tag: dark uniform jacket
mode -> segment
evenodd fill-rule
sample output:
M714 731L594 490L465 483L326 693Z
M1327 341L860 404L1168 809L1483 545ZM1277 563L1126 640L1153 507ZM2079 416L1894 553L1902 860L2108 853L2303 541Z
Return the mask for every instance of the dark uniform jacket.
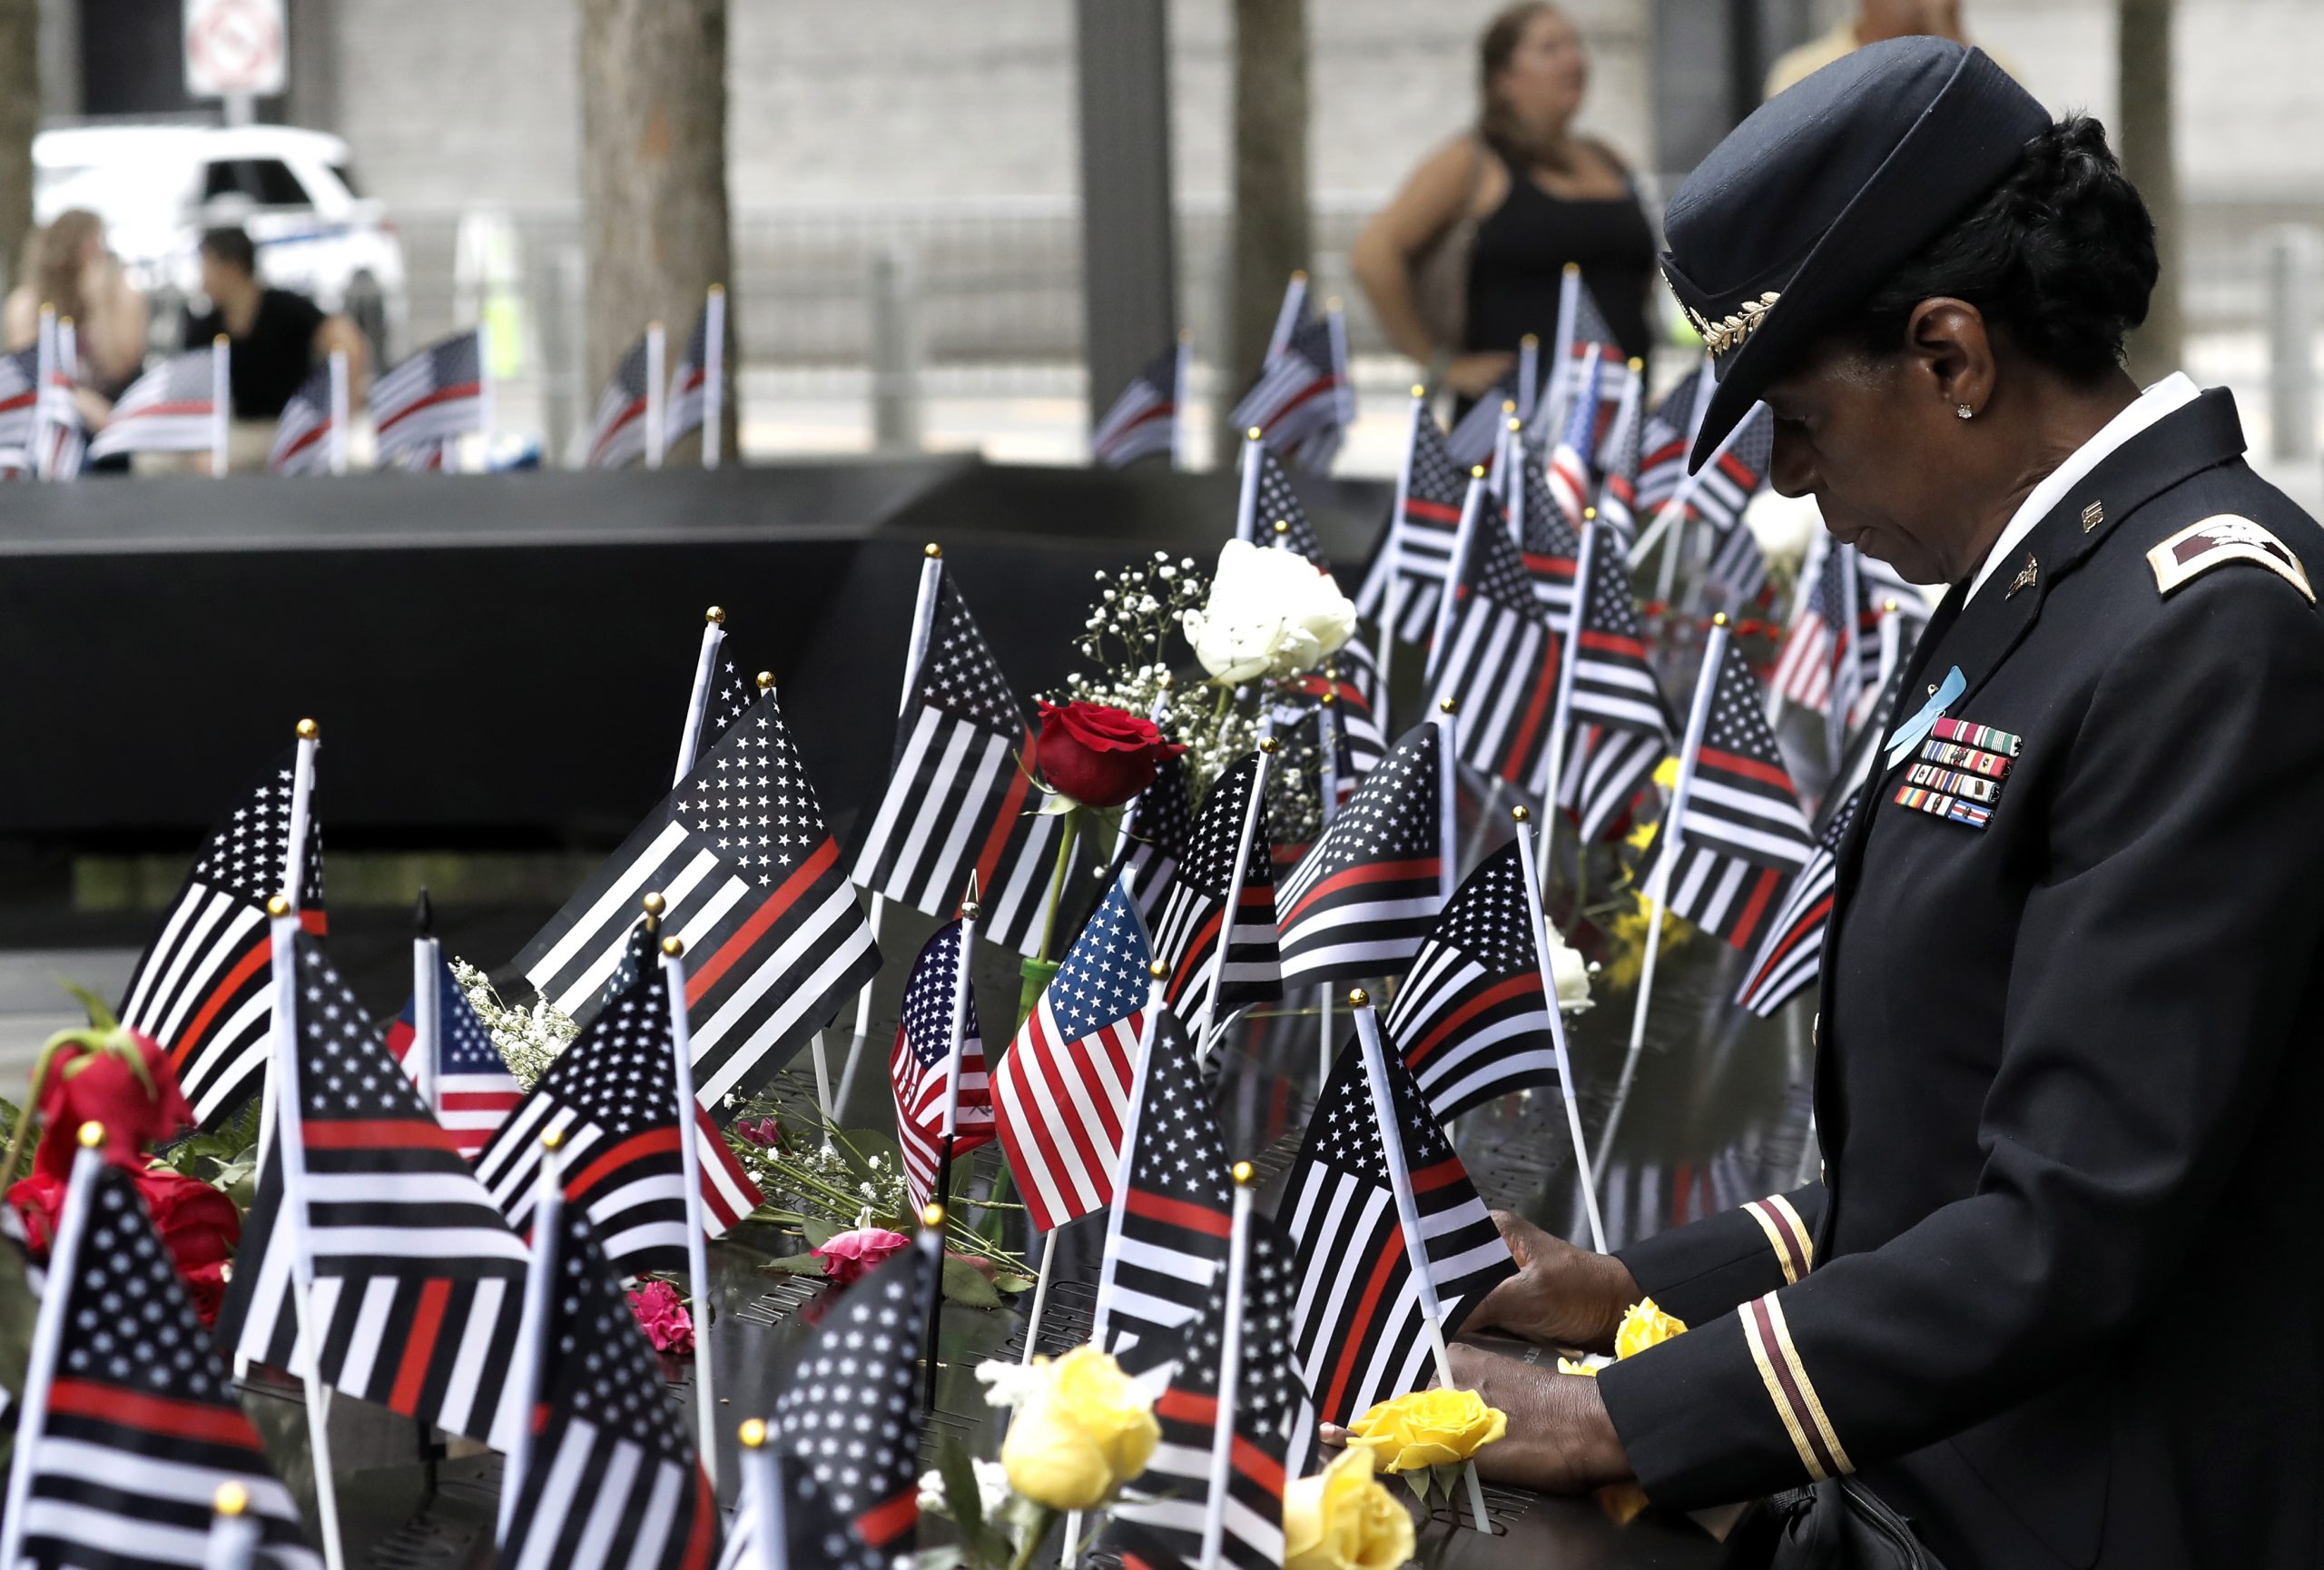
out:
M1947 1567L2324 1566L2324 627L2307 585L2324 578L2324 533L2248 467L2231 397L2211 390L2104 458L1967 602L1955 585L1906 669L1900 723L1957 667L1966 686L1945 711L2008 765L1983 828L1898 800L1921 756L1876 770L1841 859L1820 1000L1816 1102L1826 1180L1645 1241L1622 1255L1642 1289L1692 1330L1601 1374L1602 1395L1649 1497L1677 1508L1743 1499L1849 1471L1911 1521Z

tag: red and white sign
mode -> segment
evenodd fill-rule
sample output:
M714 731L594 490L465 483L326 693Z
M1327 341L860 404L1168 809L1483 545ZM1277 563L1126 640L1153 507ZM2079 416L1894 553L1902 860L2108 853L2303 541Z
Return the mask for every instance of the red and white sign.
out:
M183 0L185 77L188 94L198 97L272 96L283 93L286 84L287 34L284 0Z

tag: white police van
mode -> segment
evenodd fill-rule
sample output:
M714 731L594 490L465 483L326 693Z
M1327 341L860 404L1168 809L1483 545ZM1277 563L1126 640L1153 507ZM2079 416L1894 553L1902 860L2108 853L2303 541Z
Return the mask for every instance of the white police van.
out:
M361 196L350 171L348 146L337 136L310 130L264 124L107 123L48 129L38 133L34 145L35 220L44 224L69 209L86 208L105 220L108 242L137 284L152 297L156 335L174 339L181 308L200 294L198 240L206 226L239 223L257 245L260 274L267 282L309 294L324 311L348 312L371 339L377 362L389 363L402 349L407 304L405 263L400 242L380 202Z

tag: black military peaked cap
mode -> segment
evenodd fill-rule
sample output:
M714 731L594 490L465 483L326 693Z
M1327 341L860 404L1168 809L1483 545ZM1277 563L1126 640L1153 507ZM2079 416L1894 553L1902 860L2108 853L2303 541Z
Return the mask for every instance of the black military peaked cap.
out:
M1718 145L1685 183L1667 209L1664 272L1711 354L1718 385L1691 458L1698 468L1797 355L2013 171L2026 143L2053 123L2046 110L1983 52L1948 40L1913 36L1867 45L1812 74L1759 107Z

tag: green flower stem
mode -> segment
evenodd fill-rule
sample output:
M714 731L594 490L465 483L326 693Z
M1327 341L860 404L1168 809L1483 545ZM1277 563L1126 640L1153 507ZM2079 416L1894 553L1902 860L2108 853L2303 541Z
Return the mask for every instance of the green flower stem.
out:
M1049 886L1038 956L1046 962L1050 956L1059 909L1078 834L1082 815L1087 809L1078 806L1065 815L1065 826Z
M1052 1507L1040 1506L1031 1525L1028 1527L1012 1560L1009 1570L1028 1570L1059 1513Z

